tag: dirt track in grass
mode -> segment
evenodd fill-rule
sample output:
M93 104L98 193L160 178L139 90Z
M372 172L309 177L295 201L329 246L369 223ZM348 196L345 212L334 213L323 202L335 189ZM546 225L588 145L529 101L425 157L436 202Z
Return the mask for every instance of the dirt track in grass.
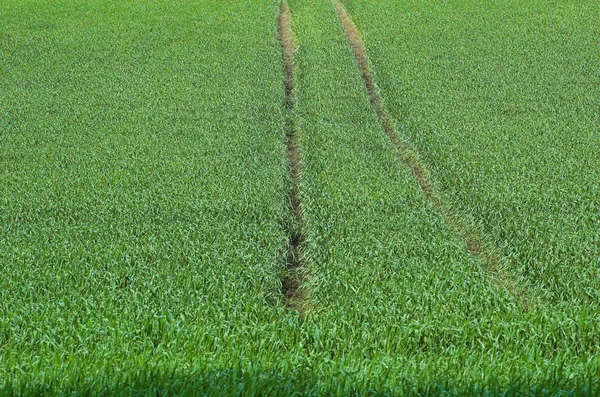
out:
M300 175L301 152L298 142L298 132L293 115L295 106L294 91L294 54L295 50L289 6L285 0L280 5L278 28L279 38L282 50L282 59L285 76L284 88L285 92L285 129L287 144L287 152L291 183L289 194L289 201L292 214L292 218L288 230L289 248L286 260L286 267L282 281L282 292L289 309L302 311L304 296L301 286L303 282L302 269L305 265L302 253L305 240L303 214L298 186Z
M442 199L440 194L436 190L427 170L417 157L399 137L393 122L384 107L371 71L365 47L361 40L359 31L344 7L338 0L332 0L336 10L340 24L348 40L357 62L372 105L376 112L384 131L388 136L395 147L401 159L409 168L424 193L431 201L436 208L452 226L461 237L468 251L480 259L493 279L512 294L519 299L524 310L528 310L533 300L512 276L504 269L500 260L491 250L486 248L482 240L474 230L470 230L457 216L453 214L449 207Z

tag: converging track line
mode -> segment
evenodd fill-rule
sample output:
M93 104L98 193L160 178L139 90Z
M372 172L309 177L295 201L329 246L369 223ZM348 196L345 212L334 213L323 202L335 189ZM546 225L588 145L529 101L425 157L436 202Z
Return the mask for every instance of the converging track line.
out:
M401 159L409 168L424 193L428 197L435 207L453 227L463 240L468 251L473 255L481 259L493 279L520 301L524 310L528 310L532 299L519 284L503 267L498 257L490 250L485 248L481 238L476 236L476 232L468 228L463 221L453 215L448 205L442 200L441 196L434 186L427 170L417 157L398 136L394 123L386 111L377 90L376 84L370 69L365 48L360 37L359 31L344 7L338 0L332 0L338 16L339 21L348 40L361 72L362 78L366 86L371 104L376 112L384 131L388 136L395 147Z

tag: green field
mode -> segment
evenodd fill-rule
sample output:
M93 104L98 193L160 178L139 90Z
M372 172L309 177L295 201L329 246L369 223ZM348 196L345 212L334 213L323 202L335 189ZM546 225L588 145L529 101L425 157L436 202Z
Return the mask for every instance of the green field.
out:
M342 0L357 29L368 63L356 62L357 41L347 38L334 2L309 0L265 1L215 1L0 0L0 394L12 395L576 395L600 394L600 251L600 2L567 0L496 1ZM294 52L286 55L281 40L280 12L289 13Z

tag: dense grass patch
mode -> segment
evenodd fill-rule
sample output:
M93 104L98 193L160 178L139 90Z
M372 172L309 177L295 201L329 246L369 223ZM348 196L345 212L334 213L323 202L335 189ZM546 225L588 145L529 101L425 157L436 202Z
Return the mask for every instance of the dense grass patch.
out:
M303 326L318 348L312 354L322 357L320 376L343 385L347 391L357 387L364 393L372 386L403 394L407 385L440 393L428 385L445 385L456 393L478 386L495 394L503 389L526 391L535 384L541 390L554 384L566 388L586 385L590 376L598 371L598 360L590 358L599 347L596 311L578 307L558 311L553 305L539 304L525 312L516 298L495 283L480 263L469 254L462 240L421 190L384 132L371 105L357 65L340 27L329 22L337 17L331 4L298 0L291 3L299 49L297 58L298 76L297 81L298 115L303 153L302 196L306 211L308 251L310 267L307 289L313 306Z
M598 209L600 205L600 170L598 166L600 77L597 50L600 8L597 2L557 1L444 2L399 0L384 3L345 1L362 32L382 94L403 135L422 156L443 193L456 211L484 233L499 250L515 273L529 284L530 288L554 303L598 306L600 242Z
M0 1L0 59L0 95L0 394L161 395L400 395L404 394L507 395L585 395L598 391L600 332L593 277L598 243L592 209L597 207L597 171L592 169L596 96L587 91L598 83L589 73L589 32L597 33L593 17L569 2L545 12L542 0L519 8L484 4L411 2L346 2L363 32L381 94L403 137L417 149L453 210L484 233L536 299L527 312L516 297L497 283L419 186L381 127L331 2L289 1L296 47L294 104L286 123L296 126L301 154L297 194L302 203L302 222L294 222L289 194L292 183L286 150L284 73L277 33L278 2L192 2L20 1ZM289 230L303 228L302 303L287 308L281 291L289 245ZM569 233L563 235L552 210L563 209ZM527 229L539 234L527 252L523 235ZM529 24L536 6L542 14L546 24ZM579 181L565 182L577 167L583 167ZM581 72L572 81L559 73L562 69ZM578 40L548 34L563 29ZM527 125L542 128L539 134L525 135ZM552 48L529 60L533 48ZM534 187L548 196L547 202L532 193ZM461 52L449 63L444 51ZM498 99L499 93L517 98L511 102ZM524 206L519 217L506 209ZM569 198L585 204L576 212ZM529 198L549 207L527 206ZM540 265L545 254L553 271ZM564 48L578 54L559 58ZM561 127L579 134L560 135ZM573 268L556 265L572 259ZM565 139L578 144L569 152ZM531 175L527 186L518 175ZM548 228L538 228L537 216Z
M10 385L32 387L50 382L65 389L92 387L98 378L118 381L121 376L148 371L229 369L273 362L296 332L287 331L281 303L280 279L287 242L283 227L289 215L286 206L286 167L282 109L283 97L279 47L276 34L277 3L146 2L64 1L43 3L5 1L1 3L0 51L3 60L0 78L0 272L0 378ZM280 365L295 365L288 359Z

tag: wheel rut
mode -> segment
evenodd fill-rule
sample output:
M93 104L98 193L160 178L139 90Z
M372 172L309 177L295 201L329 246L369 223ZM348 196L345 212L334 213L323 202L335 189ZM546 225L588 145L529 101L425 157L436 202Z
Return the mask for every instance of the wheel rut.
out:
M284 107L286 144L291 184L288 195L291 212L291 218L288 228L288 252L286 256L286 266L282 279L282 291L287 309L302 311L305 296L301 287L304 282L303 268L305 267L305 261L303 257L303 250L306 239L304 231L305 227L299 189L299 184L301 169L301 152L298 140L298 129L294 117L295 104L294 85L295 64L294 59L295 48L292 27L291 14L287 1L283 0L280 4L278 23L278 33L282 51L282 60L285 77L284 86L285 94Z
M441 195L435 188L427 169L421 162L415 152L409 148L405 142L400 139L393 121L387 112L378 93L377 86L370 68L365 46L362 41L358 30L344 6L337 0L332 0L341 26L348 40L359 67L363 81L367 89L370 102L378 117L383 129L396 149L400 158L410 170L421 189L434 206L461 237L469 254L479 258L487 270L493 280L518 299L525 311L529 310L533 302L533 298L521 287L516 279L504 269L501 261L495 253L484 244L483 240L476 231L471 229L457 216L453 214L449 206L442 199Z

